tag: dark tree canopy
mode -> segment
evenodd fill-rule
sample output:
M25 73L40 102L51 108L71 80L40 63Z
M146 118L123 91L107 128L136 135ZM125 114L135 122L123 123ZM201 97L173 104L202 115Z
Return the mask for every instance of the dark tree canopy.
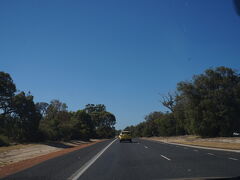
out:
M74 112L68 112L66 103L54 99L49 103L43 102L39 102L35 104L33 100L34 98L30 93L26 94L22 92L16 94L16 88L10 75L4 72L0 72L0 146L10 144L6 141L22 142L52 140L68 140L75 139L88 140L91 138L112 138L115 134L115 130L114 126L116 122L115 116L111 113L106 111L106 106L102 104L88 104L85 109Z
M173 95L169 93L167 96L162 97L162 104L171 111L166 113L156 112L151 113L145 117L146 121L135 126L131 127L131 128L135 135L140 136L154 136L159 135L164 136L190 134L199 135L205 137L228 136L232 136L234 132L240 132L240 76L237 72L230 68L224 67L219 67L212 69L208 69L202 74L193 76L192 81L183 81L177 84L177 92Z
M11 101L13 97L15 92L16 92L16 87L11 77L8 73L2 72L0 72L0 111L1 109L0 113L5 114L11 113L12 109Z

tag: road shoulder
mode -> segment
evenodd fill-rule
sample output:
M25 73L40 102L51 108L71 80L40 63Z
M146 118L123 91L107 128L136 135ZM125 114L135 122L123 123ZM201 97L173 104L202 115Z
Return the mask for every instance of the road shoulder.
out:
M176 137L175 139L171 137L172 138L154 137L144 137L140 139L142 139L147 140L164 143L176 145L184 146L188 147L205 149L214 150L224 151L235 152L240 153L240 148L237 147L240 147L240 143L239 143L233 142L235 143L227 142L214 142L213 138L211 143L211 140L207 139L208 140L200 139L202 140L193 141L179 140L176 141ZM178 136L177 138L179 138Z
M95 144L99 142L106 141L104 140L98 140L96 141L78 145L74 147L64 148L64 149L52 152L42 155L30 158L17 162L0 167L0 178L4 177L9 175L23 170L31 167L45 161L56 157L61 156L68 153L81 149Z

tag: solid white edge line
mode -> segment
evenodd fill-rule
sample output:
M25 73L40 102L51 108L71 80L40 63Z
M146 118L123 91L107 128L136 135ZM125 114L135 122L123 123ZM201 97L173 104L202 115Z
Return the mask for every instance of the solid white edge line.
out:
M172 160L163 155L160 156L168 160L168 161Z
M194 145L196 146L192 145L182 144L178 143L164 142L158 140L154 140L144 139L142 140L150 141L162 144L172 144L181 146L186 147L188 147L202 149L214 150L219 151L234 152L240 153L240 150L236 150L224 149L219 148L207 147L200 146Z
M91 159L87 162L78 170L72 175L67 179L70 180L77 180L91 165L106 151L117 139L117 138L111 142L103 149L98 153Z

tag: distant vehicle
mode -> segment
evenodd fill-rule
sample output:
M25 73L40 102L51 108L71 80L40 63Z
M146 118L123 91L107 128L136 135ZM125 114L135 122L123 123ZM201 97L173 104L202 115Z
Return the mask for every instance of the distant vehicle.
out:
M239 132L235 132L234 131L233 136L240 136L240 133Z
M127 141L132 142L132 137L130 131L122 131L119 136L119 140L121 144L122 141Z

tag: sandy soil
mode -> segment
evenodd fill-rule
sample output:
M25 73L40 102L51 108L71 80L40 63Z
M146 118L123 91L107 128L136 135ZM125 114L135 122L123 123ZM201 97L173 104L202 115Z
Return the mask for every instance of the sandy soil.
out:
M179 143L182 144L193 145L207 147L216 148L227 149L236 150L240 150L240 137L226 137L208 138L202 138L198 136L194 136L189 135L185 136L181 136L165 137L151 137L146 139L150 139L165 142Z
M67 148L75 147L81 144L84 144L89 142L79 141L71 141L69 142L49 142L42 144L21 144L13 146L5 147L1 147L0 150L0 167L13 163L28 159L46 154L53 152L54 152Z

